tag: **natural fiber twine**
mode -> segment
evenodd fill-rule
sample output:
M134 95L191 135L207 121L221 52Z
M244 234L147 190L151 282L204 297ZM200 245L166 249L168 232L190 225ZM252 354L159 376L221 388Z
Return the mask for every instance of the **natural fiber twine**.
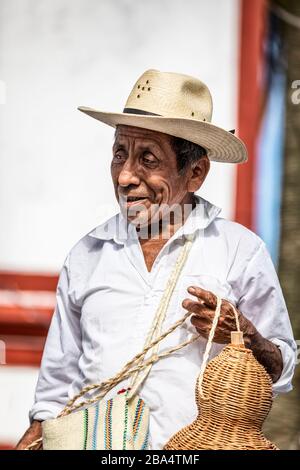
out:
M178 432L169 440L163 449L170 450L274 450L278 448L263 436L262 426L272 406L272 382L264 367L257 362L251 350L247 349L242 345L237 346L230 344L216 357L209 362L204 372L202 384L197 380L195 392L198 415L195 421ZM201 384L203 393L201 397Z

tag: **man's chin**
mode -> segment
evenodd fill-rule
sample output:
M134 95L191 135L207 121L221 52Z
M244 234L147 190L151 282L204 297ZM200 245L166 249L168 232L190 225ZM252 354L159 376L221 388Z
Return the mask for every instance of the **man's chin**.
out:
M129 211L126 211L126 214L124 214L126 217L127 221L134 225L134 226L142 228L143 227L148 227L151 222L151 214L147 212L143 212L140 214L138 214L130 215Z
M151 208L147 209L141 210L139 212L137 211L132 212L131 210L124 210L122 211L124 218L126 218L127 222L130 223L136 227L137 229L141 230L143 229L148 231L148 229L152 224L155 225L157 224L157 217L159 220L159 215L155 213L154 215L152 211L151 212Z
M146 226L150 223L151 219L151 204L149 208L147 204L141 204L137 203L131 204L126 203L124 204L120 204L120 208L124 217L128 220L127 221L137 226Z

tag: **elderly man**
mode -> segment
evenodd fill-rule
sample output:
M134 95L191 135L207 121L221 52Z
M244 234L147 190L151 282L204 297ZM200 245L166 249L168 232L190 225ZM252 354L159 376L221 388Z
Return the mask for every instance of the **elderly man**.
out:
M194 399L194 385L201 366L203 353L216 308L216 295L223 297L221 312L210 357L216 356L230 339L230 333L236 329L235 318L231 304L236 306L245 344L268 372L273 382L274 394L290 391L294 365L295 349L290 322L276 273L264 244L255 234L239 224L219 218L219 209L195 194L201 187L209 171L211 161L239 163L247 160L245 145L232 133L211 124L212 100L208 88L197 79L184 75L148 70L138 79L127 101L123 113L107 113L87 108L78 109L116 129L111 170L116 197L121 207L120 213L94 229L76 244L67 257L61 272L57 289L57 304L46 343L33 406L30 412L31 425L16 448L21 449L41 435L41 422L56 417L70 399L87 384L99 383L117 373L127 361L144 348L146 337L185 239L192 236L192 246L170 300L161 331L165 330L189 311L195 314L160 345L161 350L171 348L188 339L197 331L201 336L198 340L154 364L149 374L140 386L139 393L150 409L150 448L161 449L171 436L194 419L197 411ZM114 392L130 384L126 380L115 388Z

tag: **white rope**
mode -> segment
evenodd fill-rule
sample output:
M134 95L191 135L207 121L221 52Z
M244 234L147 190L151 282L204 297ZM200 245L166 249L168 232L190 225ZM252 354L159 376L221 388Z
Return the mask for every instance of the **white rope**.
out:
M240 328L239 318L238 313L236 309L233 304L229 303L234 313L235 317L237 331L239 332L241 331Z
M198 378L198 385L201 397L205 397L203 396L202 383L204 374L208 360L215 332L217 326L221 311L222 300L218 295L217 298L217 304L215 312L215 314L212 325L207 342L200 371Z
M208 360L215 333L218 323L221 312L222 303L222 299L217 295L217 301L215 313L212 325L207 342L205 350L203 357L203 360L198 378L198 382L199 392L202 398L204 398L203 390L202 385L204 375ZM236 327L237 331L240 332L240 326L238 313L235 307L230 303L229 303L233 311L235 317Z

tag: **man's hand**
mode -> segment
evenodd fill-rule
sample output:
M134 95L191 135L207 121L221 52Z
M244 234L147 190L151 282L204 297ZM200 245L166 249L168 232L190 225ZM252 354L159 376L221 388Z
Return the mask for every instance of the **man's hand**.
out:
M39 421L34 420L31 425L24 434L23 436L18 443L15 449L16 450L22 450L26 449L26 447L34 441L42 436L42 431L41 422Z
M214 294L199 287L189 287L188 292L196 297L198 300L185 299L182 304L184 308L196 314L191 318L191 322L200 334L207 339L209 335L215 314L217 299ZM231 332L237 330L235 317L233 309L228 301L222 300L221 312L220 315L214 338L214 342L223 344L230 343L231 339ZM257 331L253 324L241 313L237 309L241 332L243 331L245 345L251 348L251 340Z
M241 330L243 333L245 346L251 349L257 360L264 366L274 382L276 382L280 376L283 368L282 356L280 351L276 345L261 336L251 321L246 318L242 313L237 310ZM185 299L182 303L183 308L195 314L191 319L191 322L202 336L207 339L209 335L214 317L217 301L216 296L212 293L196 286L192 286L188 288L188 292L196 297L197 300ZM233 309L228 301L222 299L222 303L220 315L214 338L214 342L223 344L230 343L231 339L231 332L236 330L236 323Z

